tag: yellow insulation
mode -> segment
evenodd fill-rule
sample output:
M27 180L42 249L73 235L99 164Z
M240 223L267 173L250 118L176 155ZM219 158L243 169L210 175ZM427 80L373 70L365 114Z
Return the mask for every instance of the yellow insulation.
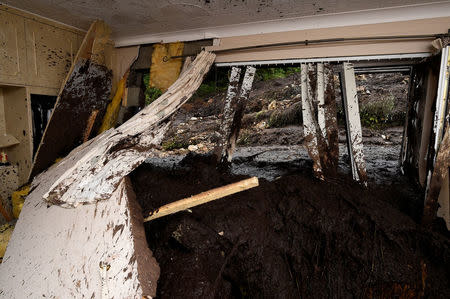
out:
M12 197L12 202L13 216L17 219L18 219L25 200L25 197L28 195L30 188L29 184L12 193L11 199Z
M150 73L150 78L149 83L150 87L154 87L159 89L164 92L178 79L181 70L182 64L182 58L170 58L174 56L179 56L183 54L184 44L180 42L175 43L161 44L155 44L152 55Z
M108 105L102 124L99 130L99 134L109 129L114 127L117 121L118 115L119 113L121 100L123 96L128 75L128 72L126 72L122 79L119 81L118 85L117 90L112 100Z
M1 226L0 227L0 262L2 260L6 250L8 242L9 242L11 235L14 229L14 225L8 223Z

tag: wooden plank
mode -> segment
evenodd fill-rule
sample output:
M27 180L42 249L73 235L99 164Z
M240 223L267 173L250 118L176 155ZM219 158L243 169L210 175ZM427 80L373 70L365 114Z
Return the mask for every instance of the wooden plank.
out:
M343 90L342 95L346 120L347 142L349 150L349 155L351 159L351 166L353 177L356 181L360 181L365 184L367 184L367 177L363 149L361 124L359 110L359 105L357 95L355 78L353 64L345 62L343 63L342 78L341 76Z
M161 207L150 213L148 217L143 220L146 222L169 215L200 205L243 191L259 186L259 182L257 177L252 177L241 181L224 186L212 189L193 196L176 201L165 205Z
M241 123L245 108L252 86L256 70L254 67L248 66L245 73L239 93L238 92L239 86L240 68L233 68L228 89L223 112L220 141L215 151L218 159L224 165L231 162L241 126Z
M159 275L159 267L146 243L142 212L133 192L129 179L121 179L115 191L108 200L92 205L84 205L74 209L65 209L58 206L49 206L41 197L51 185L51 180L43 182L27 197L13 234L9 242L0 270L0 296L6 298L31 298L44 296L54 298L141 298L156 295L156 286ZM56 178L65 170L71 167L77 161L67 161L51 171L50 177ZM101 265L108 265L103 279ZM106 293L106 297L102 297L102 290Z
M209 70L214 61L215 55L207 52L202 52L175 83L159 98L142 110L128 121L116 129L110 129L88 142L88 148L84 155L76 157L76 164L56 178L52 178L52 184L43 197L49 203L61 205L65 207L75 207L81 204L95 203L99 200L108 199L114 191L122 178L138 166L150 155L154 152L154 148L159 145L168 127L166 120L188 100L201 84L204 76ZM49 179L47 175L43 173L33 181L33 187ZM76 153L72 152L57 165L73 159Z
M179 42L175 43L163 44L154 44L151 61L150 73L149 86L158 88L164 92L174 83L179 76L181 70L182 64L182 58L170 58L173 56L178 56L182 55L183 51L184 44Z
M13 219L12 218L8 211L7 212L3 206L3 199L4 198L0 197L0 214L2 214L3 218L7 221L5 222L9 222Z
M51 116L36 154L30 178L44 170L54 162L56 158L67 155L71 150L83 142L84 133L89 125L89 120L93 111L98 110L98 115L90 130L96 132L100 126L110 96L112 75L110 70L100 63L104 62L103 54L107 41L108 30L103 22L96 21L91 26L79 50L69 73L61 89Z

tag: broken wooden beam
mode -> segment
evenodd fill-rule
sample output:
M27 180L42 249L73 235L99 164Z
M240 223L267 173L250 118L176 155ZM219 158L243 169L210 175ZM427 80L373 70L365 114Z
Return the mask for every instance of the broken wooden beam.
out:
M48 203L61 205L65 207L75 207L81 204L95 203L96 201L109 198L116 188L122 177L126 175L133 170L152 154L154 148L158 146L168 128L167 119L188 100L201 84L204 76L209 70L215 58L214 54L202 51L187 69L167 91L160 97L118 128L109 130L104 132L72 152L64 159L53 167L55 168L69 160L75 159L76 163L59 176L50 178L53 183L43 197ZM49 174L43 173L33 181L33 187L45 180L49 179Z
M172 214L197 206L243 191L259 186L259 181L257 177L252 177L241 181L224 186L209 190L190 197L179 200L165 205L161 207L150 213L148 217L143 220L146 222Z
M342 97L346 120L347 142L348 150L350 158L352 173L354 180L362 182L363 184L367 184L367 179L366 166L364 157L362 137L362 131L359 110L359 106L357 94L355 77L353 65L354 64L345 62L342 67L341 77L342 83Z
M255 68L248 65L239 91L239 83L241 68L233 67L231 72L230 79L224 106L220 135L220 139L214 152L219 162L223 164L230 163L235 149L241 126L241 123L245 108L252 86L256 70Z

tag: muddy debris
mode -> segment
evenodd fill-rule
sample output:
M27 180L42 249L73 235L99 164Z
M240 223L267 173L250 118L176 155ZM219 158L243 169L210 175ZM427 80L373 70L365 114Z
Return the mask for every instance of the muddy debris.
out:
M195 208L146 223L147 240L161 268L157 291L158 298L193 297L214 298L450 298L450 244L449 233L437 224L431 229L425 229L418 224L418 220L399 209L397 203L401 202L407 205L412 199L401 185L370 185L367 190L351 180L351 176L341 174L324 182L312 177L310 168L303 167L272 181L260 180L260 186ZM164 204L245 178L245 176L218 172L212 156L191 154L169 169L145 163L131 174L134 190L145 214Z

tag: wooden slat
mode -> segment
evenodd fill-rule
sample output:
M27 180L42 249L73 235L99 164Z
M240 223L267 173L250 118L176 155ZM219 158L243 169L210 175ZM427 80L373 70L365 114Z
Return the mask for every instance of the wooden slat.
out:
M248 179L217 188L206 191L196 195L173 202L163 206L150 213L148 217L143 220L146 222L172 214L197 206L240 192L253 188L259 185L258 177L253 177Z

